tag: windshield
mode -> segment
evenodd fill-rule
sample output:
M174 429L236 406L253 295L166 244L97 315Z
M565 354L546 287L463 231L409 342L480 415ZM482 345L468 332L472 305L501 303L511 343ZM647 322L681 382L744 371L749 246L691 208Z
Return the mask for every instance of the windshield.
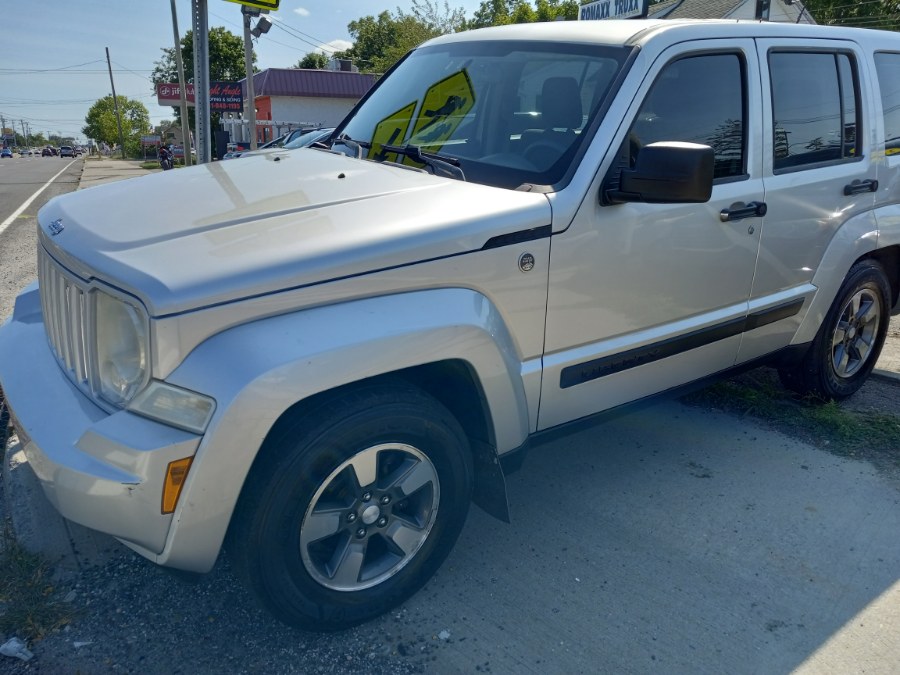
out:
M363 150L336 143L335 148L370 160L399 162L411 166L423 167L407 153L385 151L384 146L416 146L424 152L455 160L467 180L513 189L525 183L555 185L564 177L580 145L587 141L585 131L603 101L628 54L627 48L563 43L503 41L489 42L468 41L417 49L390 74L377 87L339 131L338 138L345 136L360 144Z

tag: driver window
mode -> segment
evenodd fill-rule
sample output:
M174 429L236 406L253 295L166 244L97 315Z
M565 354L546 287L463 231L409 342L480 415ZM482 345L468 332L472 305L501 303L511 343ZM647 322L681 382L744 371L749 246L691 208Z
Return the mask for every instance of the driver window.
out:
M739 177L746 173L745 94L743 61L738 54L708 54L679 59L667 65L654 82L629 132L626 151L629 166L633 167L641 148L650 143L664 141L680 141L697 143L711 146L715 152L714 179Z

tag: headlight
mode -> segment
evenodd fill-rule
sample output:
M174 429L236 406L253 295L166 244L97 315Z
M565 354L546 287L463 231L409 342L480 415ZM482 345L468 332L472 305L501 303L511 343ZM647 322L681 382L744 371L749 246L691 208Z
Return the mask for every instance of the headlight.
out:
M124 406L146 383L148 375L148 345L147 322L142 311L130 304L98 290L95 295L95 320L96 360L99 385L99 395L108 402L118 406Z
M142 390L128 406L128 410L175 427L199 434L204 433L215 409L215 401L209 397L168 383L152 380L147 387Z

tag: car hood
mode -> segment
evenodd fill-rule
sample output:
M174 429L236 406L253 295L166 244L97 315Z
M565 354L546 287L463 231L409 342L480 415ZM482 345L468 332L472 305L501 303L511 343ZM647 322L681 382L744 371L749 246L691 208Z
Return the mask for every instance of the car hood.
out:
M104 281L136 296L157 317L367 273L477 251L498 237L551 224L551 208L546 196L478 185L317 150L299 149L154 174L86 189L51 200L39 213L41 244L61 263L83 278Z

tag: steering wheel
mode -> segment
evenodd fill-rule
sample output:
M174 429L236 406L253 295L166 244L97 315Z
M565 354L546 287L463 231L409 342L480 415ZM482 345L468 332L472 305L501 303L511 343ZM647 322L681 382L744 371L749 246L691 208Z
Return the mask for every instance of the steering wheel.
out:
M525 150L524 155L525 159L539 169L546 169L558 160L564 152L566 147L563 143L543 139L537 141L532 144Z

